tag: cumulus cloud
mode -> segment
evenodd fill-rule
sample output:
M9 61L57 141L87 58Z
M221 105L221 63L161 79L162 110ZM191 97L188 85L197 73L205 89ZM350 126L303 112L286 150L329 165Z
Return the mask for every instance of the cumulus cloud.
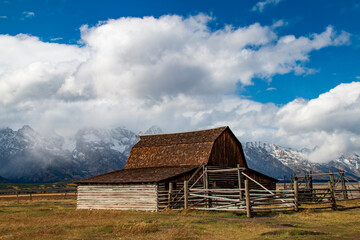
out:
M310 101L297 99L281 108L271 103L265 104L243 99L236 94L237 87L253 84L252 79L256 77L270 80L274 75L288 73L305 74L312 71L305 66L310 53L325 47L342 45L349 43L349 33L337 32L330 26L320 33L297 37L292 35L278 36L273 30L275 26L263 26L257 23L242 27L229 26L213 31L207 25L212 20L209 16L202 14L185 18L176 15L163 17L125 18L103 22L93 27L81 26L81 46L42 42L38 38L22 34L16 36L0 35L0 122L2 126L18 127L27 123L38 129L55 129L63 133L73 133L76 129L87 126L108 127L123 125L135 130L142 130L156 123L167 131L193 130L229 124L242 141L261 140L299 147L317 145L319 150L325 149L324 144L336 146L337 139L342 139L341 146L347 146L333 151L356 150L357 139L360 134L355 125L359 115L356 83L340 86ZM351 89L351 99L341 99L342 95ZM334 120L323 124L327 116ZM342 114L348 116L347 121L341 118Z
M282 0L266 0L264 1L260 1L255 4L252 9L252 11L256 11L263 12L264 8L268 6L269 5L275 5L279 4Z
M359 151L360 135L359 121L360 111L360 81L347 84L341 84L328 92L320 95L318 98L310 100L297 99L280 108L276 115L276 122L282 128L279 130L287 135L293 135L292 139L293 143L297 142L308 146L311 144L319 146L316 150L310 157L312 161L325 161L340 153L344 152Z

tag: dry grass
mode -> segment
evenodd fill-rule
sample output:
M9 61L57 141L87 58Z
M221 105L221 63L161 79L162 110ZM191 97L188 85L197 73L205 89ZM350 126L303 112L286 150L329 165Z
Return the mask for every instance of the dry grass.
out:
M59 199L57 200L46 200L20 201L19 205L15 201L7 202L0 202L0 239L109 239L212 239L312 239L354 239L360 237L360 209L356 209L344 211L327 211L307 210L299 213L283 214L275 214L248 219L234 212L173 211L169 211L157 213L129 211L103 210L75 210L76 201L69 199Z

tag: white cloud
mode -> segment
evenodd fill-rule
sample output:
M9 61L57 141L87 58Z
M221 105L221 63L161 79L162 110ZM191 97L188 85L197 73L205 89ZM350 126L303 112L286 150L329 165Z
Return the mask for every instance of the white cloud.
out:
M272 91L277 90L277 89L273 87L270 87L266 89L268 91Z
M289 25L287 24L289 23L285 21L281 19L282 20L275 21L271 26L272 29L275 29L281 27Z
M30 11L24 11L23 14L24 18L31 18L35 17L35 13Z
M279 4L282 0L266 0L264 1L260 1L255 4L252 9L252 11L256 11L263 12L264 8L268 6L269 5L275 5Z
M310 100L297 99L282 107L276 114L276 122L284 136L293 136L288 140L290 144L313 146L317 145L319 148L309 157L314 161L326 161L344 152L359 151L360 135L359 119L360 115L360 81L347 84L341 84L328 92L320 95L318 98Z
M58 38L51 38L50 41L56 41L64 39L61 37L56 37Z
M334 146L332 152L355 150L359 135L355 119L359 119L357 84L342 85L310 101L298 99L280 108L273 104L263 104L239 98L235 93L237 87L251 84L254 77L269 79L274 75L292 72L299 74L311 72L305 66L311 52L326 47L348 44L349 34L345 32L336 33L331 26L321 33L315 33L307 37L279 36L268 26L262 26L258 23L238 28L230 26L212 32L207 24L212 20L209 16L201 15L185 18L175 16L124 18L103 22L92 28L85 26L81 27L81 40L83 46L41 42L38 38L22 34L16 36L0 35L0 122L2 126L18 127L27 123L38 129L55 128L59 131L70 132L85 126L106 127L124 125L139 131L157 123L167 131L177 131L229 125L243 141L260 140L298 147L318 145L318 149L326 149L325 144ZM337 139L341 140L341 148L336 148Z

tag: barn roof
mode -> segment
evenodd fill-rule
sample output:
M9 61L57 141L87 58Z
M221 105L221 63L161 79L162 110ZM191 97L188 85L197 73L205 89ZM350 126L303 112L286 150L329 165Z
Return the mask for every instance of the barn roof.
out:
M188 132L165 134L143 135L140 136L140 141L134 145L132 149L126 164L125 169L148 167L175 166L199 166L202 162L207 163L209 159L214 142L223 132L229 128L226 126L212 129Z
M143 183L158 182L174 177L178 176L191 171L197 168L199 166L183 166L181 167L159 167L147 168L125 169L119 170L104 174L92 177L82 180L81 180L76 183L83 184L91 183L102 184L127 183Z

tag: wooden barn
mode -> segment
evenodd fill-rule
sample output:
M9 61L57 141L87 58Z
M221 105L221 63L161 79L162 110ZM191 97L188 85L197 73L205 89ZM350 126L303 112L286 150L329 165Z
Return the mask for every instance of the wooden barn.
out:
M211 193L211 189L233 189L239 192L238 198L242 198L241 188L243 189L245 177L251 179L250 188L258 188L275 189L276 180L270 177L248 168L242 146L228 126L219 128L188 132L165 134L141 135L138 143L133 146L124 169L89 178L78 182L78 190L77 209L130 209L137 210L158 211L167 208L180 208L189 202L198 206L209 207L219 204L227 198L215 197L215 193ZM207 189L207 195L203 198L197 193L192 198L188 200L188 191L197 188Z

